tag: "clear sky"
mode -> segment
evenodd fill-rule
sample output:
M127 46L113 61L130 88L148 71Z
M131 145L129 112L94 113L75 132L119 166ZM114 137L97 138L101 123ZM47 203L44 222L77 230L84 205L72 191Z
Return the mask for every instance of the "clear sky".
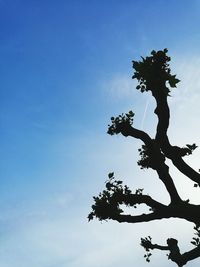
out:
M102 190L108 172L115 171L117 178L124 179L132 188L144 187L147 193L167 201L168 197L162 185L156 178L154 173L141 171L136 165L139 142L121 137L111 137L105 134L111 116L132 109L136 114L135 125L154 134L156 121L153 115L154 102L148 94L140 94L135 89L135 83L132 79L131 60L148 55L150 51L167 47L172 58L172 68L181 80L178 89L174 89L170 101L172 111L170 137L175 144L182 145L199 141L200 91L200 1L190 0L59 0L0 0L0 148L0 267L91 267L148 266L143 257L143 251L139 244L141 237L149 234L164 243L167 238L171 236L182 238L182 248L190 247L192 225L178 221L154 222L142 225L122 225L115 223L86 222L92 201L92 196ZM198 189L194 189L190 182L174 170L177 185L182 195L193 197L193 201L200 201ZM154 254L150 266L174 266L163 253ZM189 160L193 167L198 168L198 151ZM199 263L199 259L190 263L190 267L196 267Z

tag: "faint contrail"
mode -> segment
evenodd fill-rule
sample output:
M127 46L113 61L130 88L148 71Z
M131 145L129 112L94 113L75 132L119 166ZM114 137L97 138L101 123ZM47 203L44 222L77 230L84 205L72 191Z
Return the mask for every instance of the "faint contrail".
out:
M144 123L146 116L147 111L149 103L149 99L147 99L144 112L141 124L141 130L143 130Z

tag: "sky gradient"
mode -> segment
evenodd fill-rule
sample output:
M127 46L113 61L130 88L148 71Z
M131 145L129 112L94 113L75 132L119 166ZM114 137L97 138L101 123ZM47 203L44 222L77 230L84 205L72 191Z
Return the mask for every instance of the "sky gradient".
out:
M150 235L162 243L170 236L180 238L182 249L190 247L192 224L175 220L136 225L130 225L113 223L87 222L87 218L92 202L92 196L102 190L109 171L115 171L117 179L123 179L133 189L142 187L148 193L157 199L161 198L165 203L169 199L162 185L152 171L140 171L137 165L139 142L118 136L110 137L106 132L110 117L131 110L136 113L135 122L136 127L142 128L151 134L155 133L156 119L153 113L154 103L149 94L142 94L135 90L136 83L131 79L132 73L131 61L147 55L153 50L168 48L172 61L171 68L181 81L169 100L171 109L171 123L169 134L173 144L183 146L187 143L199 143L200 91L200 1L156 0L62 0L56 1L48 0L0 0L0 75L1 79L0 96L0 221L0 267L91 267L148 266L143 257L144 251L139 245L140 237ZM172 172L181 195L197 203L200 199L198 189L194 189L192 183L173 169ZM175 266L165 257L165 253L158 253L152 256L152 260L149 266ZM200 152L196 152L188 160L194 168L198 169ZM188 264L192 267L199 266L199 259Z

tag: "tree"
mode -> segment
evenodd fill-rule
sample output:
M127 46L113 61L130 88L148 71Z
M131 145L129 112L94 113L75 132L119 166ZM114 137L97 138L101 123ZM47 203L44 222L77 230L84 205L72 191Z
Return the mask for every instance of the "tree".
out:
M150 196L143 193L143 189L138 189L133 193L126 184L124 186L122 181L115 180L114 173L109 173L106 183L106 188L97 197L93 197L95 202L92 206L92 211L88 216L89 221L95 218L102 220L113 220L118 222L135 223L145 222L167 218L180 218L193 223L196 236L192 238L193 249L185 253L181 253L176 239L172 238L167 239L166 245L153 244L150 236L141 239L141 244L146 251L145 257L147 262L150 262L151 251L154 249L169 251L168 258L174 262L180 267L184 265L188 262L200 256L200 205L191 204L188 200L183 200L180 196L169 172L169 168L166 162L166 158L170 159L175 167L188 178L195 182L194 187L200 186L200 174L192 168L184 161L184 157L191 154L197 148L196 144L188 144L184 147L175 146L170 143L167 133L170 116L170 112L167 100L171 89L175 87L179 81L176 76L171 74L171 70L169 66L170 58L167 54L168 50L164 49L163 51L152 51L150 56L143 58L139 61L133 61L134 74L132 78L137 80L138 84L136 88L142 92L150 91L156 102L156 107L154 112L157 116L158 120L155 138L150 137L147 133L141 130L134 128L133 123L134 114L133 111L115 117L111 117L111 123L108 127L107 133L111 135L117 134L121 134L126 137L131 137L139 139L143 142L142 146L139 150L140 159L137 163L142 169L146 168L150 168L156 171L158 177L163 183L170 197L170 203L167 205L155 200ZM136 207L140 204L146 204L149 208L149 214L133 215L125 214L122 208L122 204L128 207Z

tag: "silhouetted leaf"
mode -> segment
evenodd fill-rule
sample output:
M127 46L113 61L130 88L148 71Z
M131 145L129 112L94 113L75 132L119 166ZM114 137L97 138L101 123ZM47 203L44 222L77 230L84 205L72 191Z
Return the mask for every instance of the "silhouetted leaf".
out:
M109 179L110 178L113 178L114 174L114 172L112 172L108 174Z

